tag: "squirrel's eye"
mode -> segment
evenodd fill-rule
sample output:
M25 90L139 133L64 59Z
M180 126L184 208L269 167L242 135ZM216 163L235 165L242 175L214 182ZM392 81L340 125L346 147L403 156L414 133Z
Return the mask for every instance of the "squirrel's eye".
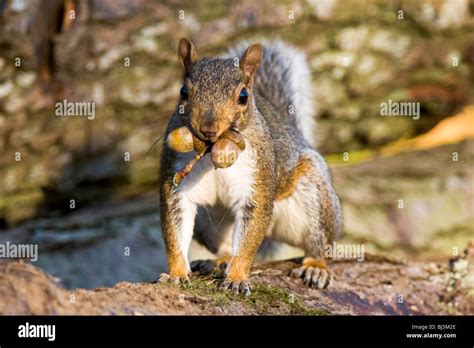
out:
M242 88L242 90L240 91L238 103L242 105L248 104L247 103L248 97L248 93L246 89L247 88Z
M188 89L186 85L185 85L181 87L180 91L180 95L183 100L187 100L189 96Z

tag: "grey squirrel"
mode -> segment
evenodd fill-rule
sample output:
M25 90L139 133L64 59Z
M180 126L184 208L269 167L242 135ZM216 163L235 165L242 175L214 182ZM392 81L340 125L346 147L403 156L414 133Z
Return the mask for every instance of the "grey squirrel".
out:
M314 148L314 111L309 67L303 54L279 41L235 47L223 58L198 58L198 52L192 42L182 38L179 43L178 54L183 70L183 84L177 109L170 120L165 135L182 126L188 127L197 139L206 144L215 144L223 133L231 129L239 133L245 141L245 148L234 163L226 169L216 169L209 154L204 153L193 169L177 187L173 182L174 174L181 169L196 155L195 151L180 153L172 150L166 142L162 151L159 181L160 189L160 214L163 234L167 250L169 273L161 276L160 281L188 281L191 270L188 260L188 252L193 237L210 250L227 261L224 280L219 288L223 290L230 289L235 293L250 294L249 272L255 256L264 238L285 243L303 249L305 254L300 266L290 273L294 278L302 278L305 284L321 289L328 286L330 279L324 257L324 247L340 235L342 220L340 203L332 184L328 168L323 158Z

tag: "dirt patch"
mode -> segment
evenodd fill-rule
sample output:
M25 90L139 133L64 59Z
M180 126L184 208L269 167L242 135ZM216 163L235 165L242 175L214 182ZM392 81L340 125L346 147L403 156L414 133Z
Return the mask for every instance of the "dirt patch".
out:
M22 262L12 262L0 264L0 314L16 314L53 315L57 314L94 315L154 315L158 314L189 315L356 315L474 314L473 272L469 269L472 258L472 247L455 260L443 262L405 262L369 255L364 262L350 261L334 261L329 265L334 275L332 286L324 291L307 288L298 280L291 279L288 275L290 270L297 265L292 261L272 262L254 266L251 277L253 293L249 298L217 291L218 281L209 277L193 277L191 284L186 287L166 284L138 283L121 282L112 287L92 290L77 289L69 291L62 288L59 280L30 264Z

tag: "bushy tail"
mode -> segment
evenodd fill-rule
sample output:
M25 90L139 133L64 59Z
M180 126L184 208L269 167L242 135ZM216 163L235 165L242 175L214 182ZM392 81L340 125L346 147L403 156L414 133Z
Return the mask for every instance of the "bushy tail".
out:
M302 133L304 137L311 145L315 146L315 107L313 99L311 77L311 72L304 54L292 47L280 41L264 41L262 44L264 48L264 53L263 60L258 70L255 81L255 90L261 95L269 99L276 108L290 117L295 117L296 124ZM248 42L242 42L230 49L225 57L240 57L251 43Z

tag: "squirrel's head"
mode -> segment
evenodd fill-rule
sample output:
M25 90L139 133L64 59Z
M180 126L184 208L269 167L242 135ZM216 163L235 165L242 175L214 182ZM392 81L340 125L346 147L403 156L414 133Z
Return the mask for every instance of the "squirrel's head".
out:
M238 127L241 117L246 115L253 96L253 85L255 73L262 59L263 47L259 44L251 45L239 59L205 58L199 59L197 50L191 41L181 38L179 44L178 55L184 71L183 85L180 91L180 105L184 106L181 113L197 136L203 140L215 142L224 131L232 127Z

